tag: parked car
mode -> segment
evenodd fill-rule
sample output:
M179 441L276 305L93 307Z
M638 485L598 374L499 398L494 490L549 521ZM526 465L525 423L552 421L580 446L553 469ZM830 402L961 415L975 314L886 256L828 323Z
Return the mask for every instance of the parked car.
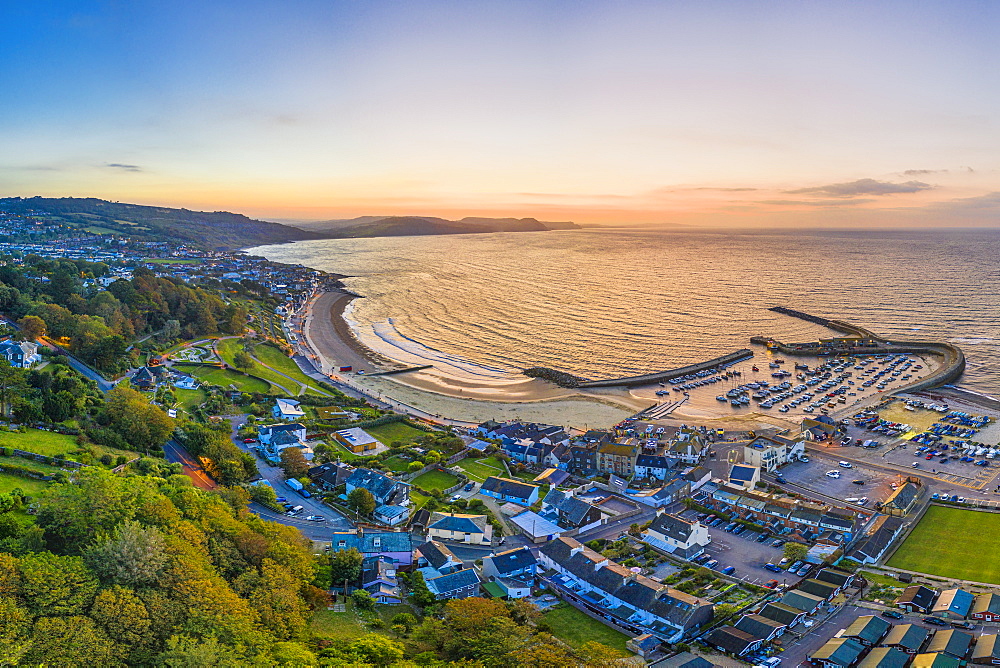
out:
M801 567L803 563L801 560L798 560L793 563L792 564L788 569L789 572L793 572L800 568Z
M972 630L976 628L976 624L966 620L961 621L957 621L951 622L951 625L956 628L959 628L968 630Z
M799 568L796 572L796 576L803 577L808 574L812 565L806 564Z
M257 440L253 438L245 438L244 440L243 438L243 443L247 444L252 443L253 443Z
M837 471L833 470L826 472L826 476L832 478L840 478L840 473Z
M852 484L859 485L864 485L865 481L862 479L856 479L852 481Z
M904 615L894 610L886 610L881 613L882 616L892 619L902 619Z
M787 481L782 475L778 474L775 476L775 480L779 483L787 483Z
M770 539L770 535L766 533L762 533L756 538L756 542L759 543L763 543Z
M785 541L780 539L777 539L771 543L771 546L776 548L784 545Z
M777 573L781 573L783 571L779 567L772 563L768 563L763 566L766 570Z
M465 492L471 491L473 490L475 486L475 482L470 482L463 488Z
M930 616L925 617L921 620L929 624L939 626L948 626L948 623L938 618Z
M706 568L713 569L719 564L718 560L714 559L712 559L705 563Z
M722 573L726 575L731 575L736 572L735 571L735 567L731 566L727 566L726 568L722 569Z
M287 502L287 498L282 496L279 496L275 499L278 503L282 503Z

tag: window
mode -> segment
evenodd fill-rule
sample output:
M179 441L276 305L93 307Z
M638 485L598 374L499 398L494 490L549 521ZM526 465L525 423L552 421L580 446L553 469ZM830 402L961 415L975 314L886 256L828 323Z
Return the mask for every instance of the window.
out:
M339 540L338 543L338 547L341 548L346 548L346 541L344 540Z

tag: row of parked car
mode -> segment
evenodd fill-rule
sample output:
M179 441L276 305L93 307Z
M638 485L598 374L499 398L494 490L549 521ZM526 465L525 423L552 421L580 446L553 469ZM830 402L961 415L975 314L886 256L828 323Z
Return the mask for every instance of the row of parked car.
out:
M720 528L735 535L740 535L748 532L753 535L753 532L743 524L732 521L728 521L722 518L711 519L714 517L706 513L702 513L697 516L698 521L709 527ZM767 533L761 533L754 538L755 542L763 543L770 539L771 535ZM775 548L785 541L776 540Z

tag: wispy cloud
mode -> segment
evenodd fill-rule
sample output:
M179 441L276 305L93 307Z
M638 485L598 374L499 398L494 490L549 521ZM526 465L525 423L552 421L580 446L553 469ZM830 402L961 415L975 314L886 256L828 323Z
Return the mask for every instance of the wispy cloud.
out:
M132 164L118 163L106 163L105 167L117 169L124 171L133 172L142 172L143 170L140 166Z
M923 169L912 169L910 170L906 170L901 173L905 176L920 176L939 173L946 173L949 171L946 169L937 170Z
M831 184L822 186L785 191L788 194L792 194L847 198L868 195L881 196L904 193L914 193L931 189L935 186L919 181L909 181L902 183L892 183L866 178L850 182Z
M851 206L875 202L878 200L867 198L854 198L852 199L816 200L763 200L759 202L763 204L777 206L799 206L822 207L845 206Z

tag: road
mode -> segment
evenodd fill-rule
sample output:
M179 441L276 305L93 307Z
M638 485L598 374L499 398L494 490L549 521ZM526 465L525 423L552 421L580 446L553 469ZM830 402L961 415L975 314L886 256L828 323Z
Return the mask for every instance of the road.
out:
M279 523L303 529L308 527L309 533L303 530L304 534L315 540L329 541L331 531L346 531L354 526L344 517L315 497L305 498L287 486L283 471L260 456L239 438L238 431L246 422L247 415L238 415L230 418L232 440L238 448L253 455L262 478L270 484L279 497L286 497L290 503L304 507L299 518L291 517L265 509L261 506L256 507L267 511L266 518ZM312 522L301 519L310 515L324 516L325 520L321 522ZM263 513L257 512L259 516L266 517Z
M219 486L207 473L198 460L191 455L178 443L174 440L169 440L163 447L164 456L167 461L173 463L178 463L182 465L184 474L190 478L195 486L205 490L213 490Z

